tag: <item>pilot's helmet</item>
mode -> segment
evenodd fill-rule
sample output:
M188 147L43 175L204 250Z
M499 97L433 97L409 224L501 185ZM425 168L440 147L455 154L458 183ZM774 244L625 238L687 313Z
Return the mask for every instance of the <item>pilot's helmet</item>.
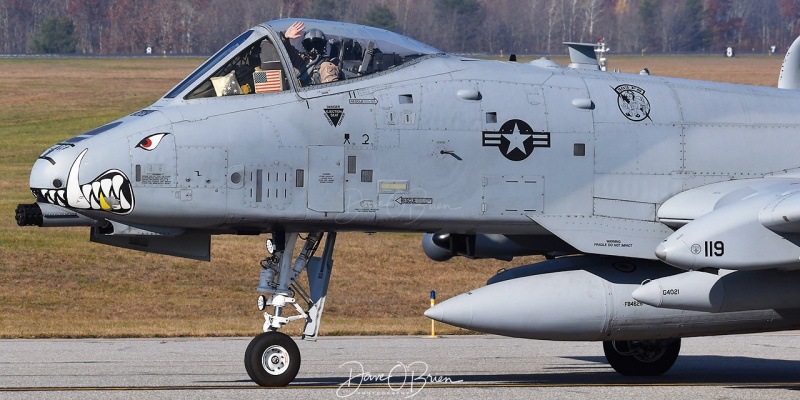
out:
M326 39L324 33L320 30L315 28L307 31L302 42L302 44L306 51L312 51L313 48L319 53L324 53L326 46Z

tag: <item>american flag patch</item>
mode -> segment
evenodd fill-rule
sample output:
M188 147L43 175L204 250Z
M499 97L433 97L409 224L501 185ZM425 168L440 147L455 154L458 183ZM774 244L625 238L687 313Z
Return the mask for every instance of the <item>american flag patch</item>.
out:
M277 92L282 91L282 79L281 70L263 70L261 71L255 71L253 74L254 85L256 93Z

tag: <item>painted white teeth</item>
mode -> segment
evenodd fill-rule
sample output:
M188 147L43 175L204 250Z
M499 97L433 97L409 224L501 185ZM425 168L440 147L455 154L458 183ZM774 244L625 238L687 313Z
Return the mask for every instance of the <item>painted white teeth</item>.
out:
M40 197L48 203L78 209L103 210L124 213L131 212L134 206L131 186L124 173L119 170L109 170L91 182L82 185L78 183L82 161L88 150L84 149L74 161L70 169L65 189L39 189Z
M101 183L102 194L103 193L105 197L109 197L111 193L111 189L112 185L111 179L102 179L100 183Z
M99 184L101 183L96 181L91 183L92 190L93 196L94 198L99 199L101 185Z
M63 206L67 206L66 201L66 190L64 189L56 190L58 189L41 189L41 195L45 202L49 203Z
M91 185L83 185L82 187L82 191L84 198L90 201L92 197L91 194L92 190Z
M121 188L124 182L124 178L120 175L115 175L112 179L113 190L112 194L116 197L125 197L121 195Z
M125 178L121 175L114 175L109 178L102 179L89 183L80 186L81 200L89 203L87 208L94 210L102 210L103 208L100 203L101 195L114 211L124 211L132 209L131 201L122 189L126 183ZM69 207L66 197L67 191L64 189L41 189L41 194L45 201L52 204Z

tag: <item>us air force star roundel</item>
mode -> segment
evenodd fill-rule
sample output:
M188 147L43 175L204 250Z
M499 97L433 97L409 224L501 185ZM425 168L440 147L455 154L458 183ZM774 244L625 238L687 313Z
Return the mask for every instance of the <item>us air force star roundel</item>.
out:
M550 147L550 132L534 132L532 128L526 122L517 119L513 119L504 123L498 132L488 131L483 131L483 147L499 147L501 154L511 161L521 161L527 158L533 151L537 147Z

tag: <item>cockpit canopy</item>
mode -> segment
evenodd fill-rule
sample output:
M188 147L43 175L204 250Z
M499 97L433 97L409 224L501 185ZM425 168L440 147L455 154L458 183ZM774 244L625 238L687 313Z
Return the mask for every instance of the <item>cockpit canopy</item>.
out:
M444 53L439 50L393 32L354 24L304 19L283 19L265 23L248 30L224 47L167 94L165 98L175 98L179 96L188 99L259 93L269 93L365 77L375 73L392 70L429 55ZM299 21L305 24L305 32L314 29L324 34L325 46L314 46L319 49L308 53L302 44L303 35L293 40L286 39L283 34L292 24ZM324 70L326 78L320 79L320 69Z

